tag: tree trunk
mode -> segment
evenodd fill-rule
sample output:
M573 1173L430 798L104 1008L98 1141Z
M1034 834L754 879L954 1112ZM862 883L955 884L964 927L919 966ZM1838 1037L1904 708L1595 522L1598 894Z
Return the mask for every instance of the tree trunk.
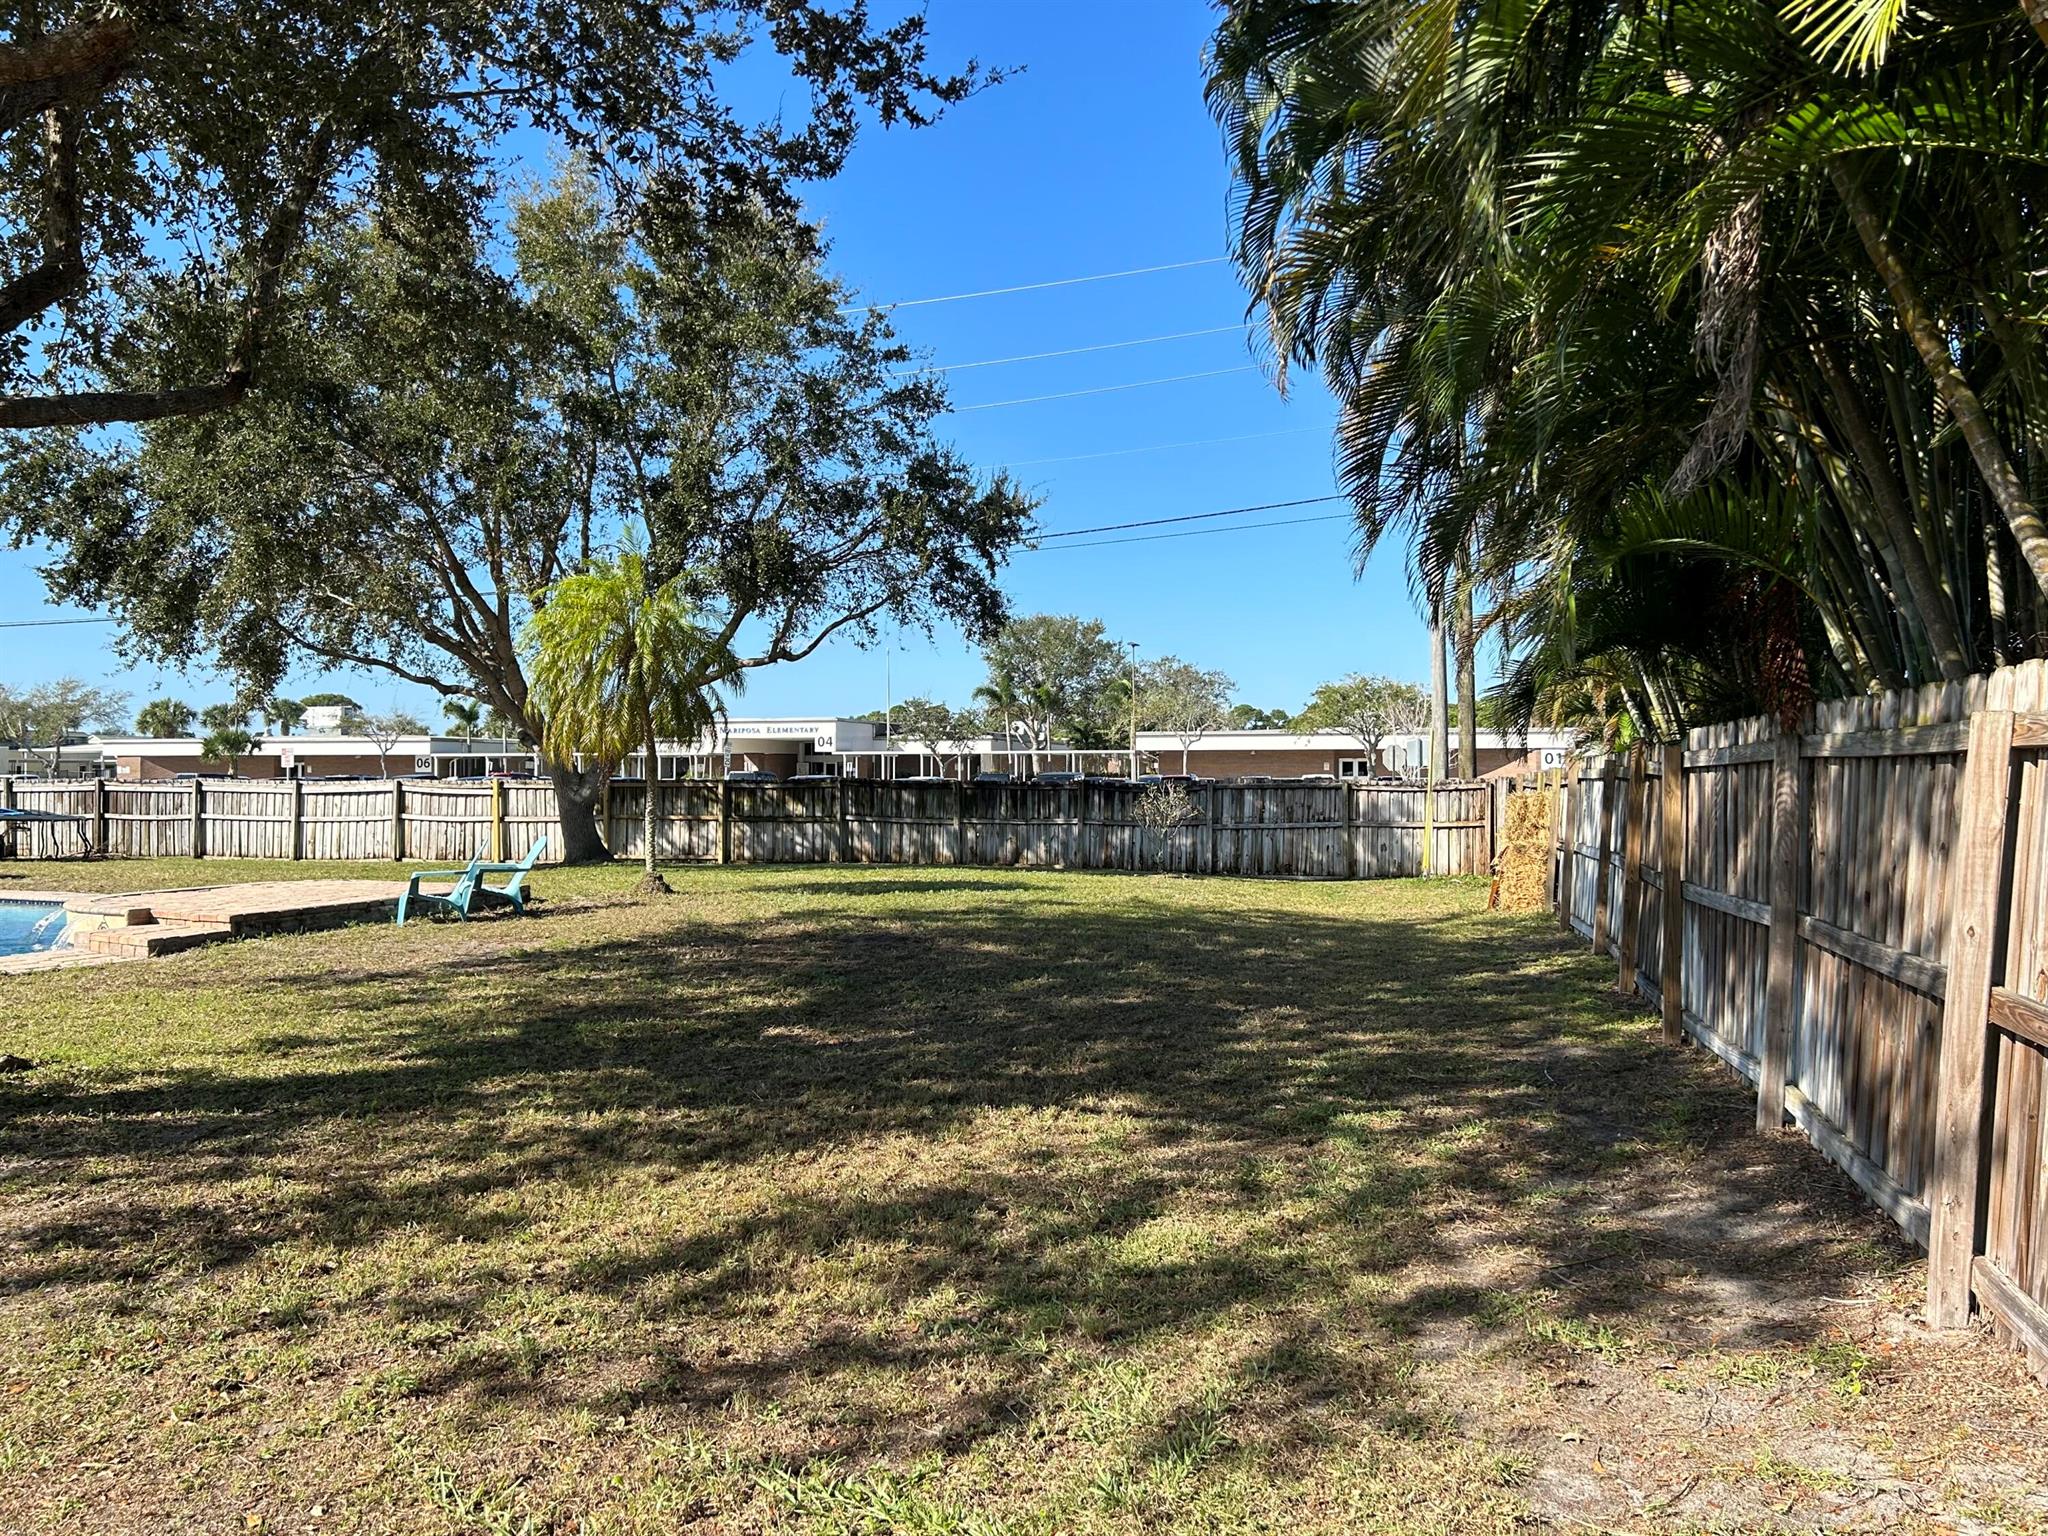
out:
M1951 357L1945 341L1914 280L1895 251L1878 212L1852 170L1839 157L1830 162L1830 174L1870 259L1886 286L1899 321L1920 354L1938 392L1961 431L1973 459L2004 516L2039 587L2048 593L2048 525L2030 502L2009 457L1978 397Z
M1823 340L1812 342L1813 355L1836 406L1836 415L1895 553L1903 579L1943 678L1957 681L1970 673L1970 663L1954 604L1929 562L1904 496L1892 472L1891 461L1849 378Z
M558 820L562 830L563 862L573 864L607 862L611 856L602 839L595 818L596 805L604 776L549 761L545 767L555 793Z
M671 889L656 868L655 853L656 806L659 781L658 741L650 715L643 715L644 766L643 827L644 874L636 890L641 895L668 894Z
M1470 780L1478 778L1477 757L1475 638L1472 596L1462 571L1455 609L1456 680L1458 704L1458 773L1460 778Z
M1447 697L1449 680L1446 638L1441 605L1432 608L1429 635L1431 663L1430 718L1427 760L1427 780L1434 783L1445 777L1449 756Z

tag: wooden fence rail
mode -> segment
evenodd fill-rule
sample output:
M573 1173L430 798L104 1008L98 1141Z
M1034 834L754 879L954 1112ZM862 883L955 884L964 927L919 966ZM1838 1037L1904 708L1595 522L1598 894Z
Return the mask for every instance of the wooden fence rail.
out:
M1622 981L1660 1004L1667 1039L1688 1036L1756 1084L1759 1128L1795 1125L1929 1253L1929 1319L1939 1327L1963 1324L1974 1301L2026 1350L2038 1370L2048 1368L2048 667L2036 661L1964 681L1817 706L1796 732L1761 718L1708 727L1648 754L1573 762L1561 798L1552 896L1561 921L1617 960Z
M656 784L655 851L661 861L974 865L1349 879L1489 872L1494 854L1501 796L1489 785L1392 786L1333 784L1202 785L1190 788L1195 819L1164 834L1144 827L1138 818L1139 787L1113 784L1045 785L921 784L850 781L762 785L683 780ZM562 847L553 789L540 783L222 781L46 783L0 780L7 804L81 817L94 848L114 857L176 856L462 863L480 851L515 857L545 839L544 860L558 860ZM643 857L646 785L625 781L609 786L599 812L601 836L617 857ZM14 857L51 859L81 851L77 828L39 822L14 829Z

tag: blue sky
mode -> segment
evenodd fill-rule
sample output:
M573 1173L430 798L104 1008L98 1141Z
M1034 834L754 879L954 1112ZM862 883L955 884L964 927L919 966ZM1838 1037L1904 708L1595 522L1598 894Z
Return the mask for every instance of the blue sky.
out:
M1117 0L1087 4L933 0L928 13L936 57L1026 67L924 131L868 132L845 175L810 198L833 241L833 264L872 302L911 300L1177 263L1206 262L1140 276L900 309L898 332L946 365L1230 327L1211 335L950 373L953 439L978 464L1009 466L1044 498L1043 528L1073 529L1331 494L1330 401L1315 380L1297 377L1284 401L1246 345L1246 299L1227 261L1227 178L1220 138L1203 105L1200 56L1212 13L1194 0ZM1427 636L1408 593L1400 549L1383 549L1355 581L1349 524L1339 519L1163 539L1019 552L1004 579L1016 609L1097 616L1147 656L1170 654L1231 674L1243 701L1296 708L1317 682L1355 669L1423 678ZM886 669L882 650L834 643L803 662L754 672L738 711L748 714L852 713L882 705L888 673L898 699L915 692L961 702L983 675L979 657L958 633L900 635ZM201 704L226 691L213 681L122 667L109 626L0 631L0 681L21 685L69 673L114 681L141 699L164 689ZM335 685L371 706L438 713L426 693L378 676L294 676L287 692ZM0 551L0 616L21 619L70 613L45 604L31 552ZM979 410L970 407L1216 371L1211 377ZM1341 513L1330 503L1191 525L1255 524Z

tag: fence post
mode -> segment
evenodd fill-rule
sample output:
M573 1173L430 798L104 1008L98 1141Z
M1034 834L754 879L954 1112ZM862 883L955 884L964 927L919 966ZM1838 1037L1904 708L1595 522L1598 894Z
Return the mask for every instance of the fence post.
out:
M1574 824L1579 794L1579 766L1567 751L1564 761L1556 772L1556 799L1552 813L1556 835L1556 926L1571 933L1571 843L1578 833Z
M108 853L108 832L109 792L105 778L95 778L95 788L93 822L93 842L103 858Z
M954 840L954 865L965 865L967 849L965 822L965 811L967 795L967 785L963 776L956 784L953 824Z
M1770 864L1770 918L1767 959L1765 1028L1758 1075L1757 1126L1760 1131L1775 1131L1782 1127L1797 1003L1795 980L1799 948L1799 878L1807 834L1799 732L1781 730L1774 743Z
M1663 887L1661 909L1660 985L1663 1038L1668 1043L1678 1043L1682 1032L1683 1004L1684 864L1685 832L1683 740L1666 744L1663 751L1660 870Z
M1602 797L1600 833L1596 858L1596 886L1591 938L1592 952L1597 955L1604 954L1613 926L1611 865L1618 781L1613 757L1609 755L1601 771Z
M2014 715L2008 710L1980 710L1972 718L1962 785L1959 842L1954 852L1951 927L1938 1066L1930 1206L1928 1322L1935 1328L1957 1328L1967 1324L1971 1293L1970 1276L1978 1232L1978 1191L1982 1176L1989 1005L2002 896Z
M719 782L718 823L718 848L717 863L722 866L732 862L731 809L732 786L729 778L721 778Z
M841 864L853 863L853 850L851 826L850 781L843 772L834 785L837 806L838 828L838 855Z
M404 825L403 818L404 802L402 781L394 778L392 782L391 840L392 849L391 858L395 861L402 861L404 857Z
M18 857L17 828L11 824L0 830L0 856ZM12 775L0 775L0 808L16 809L16 792L15 781Z
M196 859L204 856L204 818L203 811L204 781L196 778L192 782L192 797L190 829L191 856Z
M294 778L290 781L291 793L290 857L294 862L304 859L304 789L302 780Z
M1423 830L1421 853L1421 875L1426 876L1433 874L1435 833L1436 786L1434 781L1426 778L1422 792L1423 800Z
M1486 874L1496 874L1495 864L1501 853L1507 809L1513 793L1519 789L1518 781L1505 776L1489 782L1485 801L1487 818L1486 837Z
M1646 756L1641 745L1631 748L1626 767L1623 839L1623 876L1617 989L1626 994L1635 991L1643 896L1642 863L1647 791Z
M1357 878L1357 863L1355 849L1355 834L1356 824L1354 783L1339 780L1338 791L1342 798L1342 840L1340 869L1343 878L1349 880Z

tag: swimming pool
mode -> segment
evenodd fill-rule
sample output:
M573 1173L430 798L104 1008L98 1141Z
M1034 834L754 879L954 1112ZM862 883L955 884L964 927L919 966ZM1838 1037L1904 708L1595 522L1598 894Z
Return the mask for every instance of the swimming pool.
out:
M0 898L0 955L21 954L47 950L56 946L65 931L65 913L62 905L53 903L12 901Z

